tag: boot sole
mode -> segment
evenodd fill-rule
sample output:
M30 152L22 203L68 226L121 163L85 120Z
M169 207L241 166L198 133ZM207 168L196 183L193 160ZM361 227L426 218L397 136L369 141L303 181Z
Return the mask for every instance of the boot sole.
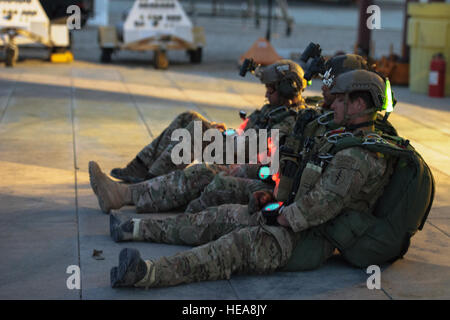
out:
M118 283L117 285L118 279L118 267L113 267L110 272L110 279L111 287L114 288L119 287Z
M120 231L120 227L121 221L113 214L111 214L110 217L110 235L115 242L122 242L123 240L123 235L121 229Z
M130 284L124 283L124 279L126 274L129 269L136 269L136 265L140 262L141 258L138 250L130 248L125 248L120 252L119 257L119 266L111 269L111 285L113 288L125 286L131 287L135 284Z

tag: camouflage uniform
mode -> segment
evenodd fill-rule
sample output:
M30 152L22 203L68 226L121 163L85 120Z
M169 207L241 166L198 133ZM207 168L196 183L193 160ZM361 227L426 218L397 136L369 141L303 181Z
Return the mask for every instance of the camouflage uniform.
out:
M254 130L265 129L269 130L274 129L279 129L280 138L289 133L295 122L295 112L301 107L293 107L286 111L280 110L271 115L272 111L277 110L277 107L266 105L260 110L256 110L249 116L249 120L244 130L244 132L250 129L256 129ZM152 176L159 176L168 173L177 169L181 169L187 166L186 164L175 165L172 161L171 156L173 148L178 142L170 142L151 164L147 165L149 174ZM212 127L210 123L202 119L202 128L203 132ZM192 137L194 137L194 123L192 122L185 128L188 130ZM203 142L203 150L208 143L209 142ZM194 151L193 140L191 150ZM225 148L224 149L224 159L226 159ZM225 146L225 136L223 142ZM139 156L141 158L142 151ZM270 137L270 130L268 133Z
M179 114L162 133L148 145L139 152L137 156L148 169L150 174L157 176L176 169L170 160L171 169L163 169L161 172L155 169L159 167L164 166L163 162L165 159L165 155L172 150L174 143L171 139L172 133L177 129L184 128L188 130L191 134L193 136L194 121L202 121L202 130L205 131L213 127L211 123L200 114L193 111L189 111Z
M187 205L185 212L190 213L201 211L203 208L226 203L240 203L244 204L248 203L249 197L254 191L261 190L268 190L273 187L269 184L258 180L237 176L240 174L248 174L248 170L241 170L245 166L237 165L193 164L187 167L183 170L177 170L170 173L138 184L130 185L132 199L138 213L150 213L165 212L176 209L182 209Z
M267 181L261 181L258 176L258 171L261 165L235 165L227 175L223 174L218 175L214 179L204 190L199 198L191 201L185 211L187 213L191 213L198 212L210 206L214 206L227 203L232 203L247 204L251 196L254 192L264 190L273 191L275 185L270 179ZM305 135L313 137L322 136L328 128L328 125L320 125L316 119L306 126ZM297 115L298 118L303 116L303 113L308 109L301 109ZM280 146L283 144L287 135L283 133ZM291 126L291 134L294 123ZM336 126L331 123L330 126Z
M156 175L152 168L158 167L158 177L131 186L133 202L140 213L164 212L185 207L188 203L187 212L197 212L206 207L228 203L248 203L249 197L253 192L260 190L270 190L273 186L267 183L257 180L257 172L260 165L244 164L222 165L206 163L174 166L170 158L171 151L175 143L168 145L151 167L149 172ZM296 117L296 112L300 107L280 109L266 105L261 110L254 111L250 116L245 130L252 129L279 129L280 142L292 131ZM193 127L191 122L187 127L192 129L193 135ZM214 178L219 172L224 172L219 176ZM274 114L270 112L278 109ZM163 171L169 172L162 175Z
M274 184L270 181L266 182L260 180L255 177L251 178L245 178L232 175L228 175L224 172L221 172L204 188L199 197L189 202L187 207L184 212L187 213L192 213L199 212L209 207L216 206L227 203L242 204L248 204L254 192L264 190L273 191Z
M336 154L311 190L302 195L293 203L284 209L283 213L289 222L290 228L279 226L267 226L260 214L248 215L247 206L233 204L209 208L199 213L190 215L181 215L174 218L158 219L143 219L139 222L138 237L149 241L198 246L196 248L154 261L156 276L156 282L140 281L135 286L150 287L166 286L205 280L230 279L231 274L262 274L284 269L297 271L317 268L332 254L334 247L320 232L321 225L333 222L334 217L349 210L360 210L371 213L375 202L381 193L386 182L383 177L387 172L387 164L385 159L358 147L341 150ZM294 269L290 263L294 252L297 258Z

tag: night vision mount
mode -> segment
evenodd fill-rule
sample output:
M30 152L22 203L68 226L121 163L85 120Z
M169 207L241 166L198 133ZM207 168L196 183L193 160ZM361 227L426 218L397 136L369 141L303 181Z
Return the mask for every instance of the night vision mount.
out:
M323 52L319 44L314 44L316 43L311 42L304 51L300 58L301 61L306 65L304 77L308 82L315 76L320 74L321 75L325 74L326 70L325 69L325 60L321 53ZM310 63L308 65L308 60L312 59Z
M245 77L247 73L248 72L249 72L253 73L255 70L259 65L251 58L250 59L246 59L244 60L240 69L239 74L241 77Z

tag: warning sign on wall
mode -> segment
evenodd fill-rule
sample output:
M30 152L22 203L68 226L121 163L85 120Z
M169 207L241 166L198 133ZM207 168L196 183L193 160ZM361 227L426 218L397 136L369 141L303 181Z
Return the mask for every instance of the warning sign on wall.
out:
M136 0L124 24L124 42L129 43L145 39L151 37L155 37L168 35L172 35L182 39L188 42L193 42L192 24L181 6L177 0Z

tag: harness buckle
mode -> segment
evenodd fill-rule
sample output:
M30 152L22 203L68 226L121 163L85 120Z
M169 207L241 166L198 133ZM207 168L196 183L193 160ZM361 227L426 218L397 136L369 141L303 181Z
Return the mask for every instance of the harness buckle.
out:
M353 133L349 132L341 132L343 133L339 133L333 134L326 138L329 143L336 144L338 141L339 140L346 137L352 137L354 136Z
M288 108L285 106L282 106L278 107L275 109L271 111L267 114L267 118L271 118L273 114L274 114L282 110L284 111L288 111Z
M380 143L386 144L387 142L382 137L377 134L370 134L364 137L364 141L361 143L364 145L371 145L375 144Z
M321 125L326 125L332 121L334 119L329 119L328 121L326 120L329 116L334 114L334 111L329 111L331 112L328 112L321 116L317 118L317 122Z

